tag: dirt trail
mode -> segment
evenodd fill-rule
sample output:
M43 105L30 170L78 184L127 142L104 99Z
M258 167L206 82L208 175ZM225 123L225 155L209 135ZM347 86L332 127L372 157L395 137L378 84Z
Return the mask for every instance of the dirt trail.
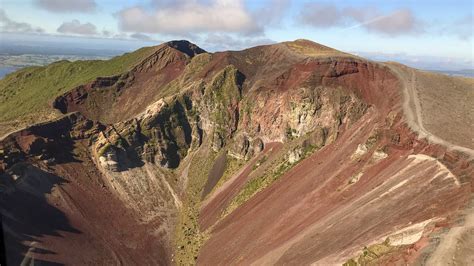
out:
M415 70L411 69L404 70L400 67L395 65L387 64L387 66L401 79L403 86L403 93L404 99L403 104L403 108L407 122L411 129L418 133L420 138L425 138L433 143L442 145L450 149L462 152L468 155L472 158L474 158L474 150L466 147L457 145L443 139L429 131L424 126L422 111L422 107L420 103L419 94L417 90L417 79Z
M467 188L458 184L451 174L434 159L428 156L412 156L411 146L404 149L392 149L387 158L371 165L372 154L368 153L359 163L351 158L359 143L365 143L377 124L378 113L370 112L361 118L351 127L340 135L336 141L326 146L301 162L284 175L275 183L253 197L223 219L213 227L212 236L203 246L198 257L198 264L205 265L220 264L257 265L284 265L288 264L301 265L340 265L360 252L365 247L385 236L395 233L405 236L408 226L429 220L434 217L443 217L459 207L467 196ZM347 183L355 173L364 172L359 181L354 184ZM420 231L416 228L414 235L400 241L414 241ZM404 123L400 123L404 130L411 133ZM403 147L404 143L411 143L407 138L399 147Z
M442 236L440 243L429 257L425 265L474 265L474 208L472 206L464 211L464 221L462 225L450 229L447 233ZM403 108L407 122L411 129L419 134L419 138L424 138L433 143L442 145L450 149L462 152L474 159L474 150L467 147L454 144L432 133L424 127L423 114L423 108L420 99L422 93L419 88L424 85L419 84L417 80L417 74L416 70L405 68L395 65L388 64L389 68L398 75L403 85L403 93L404 99L403 104Z
M23 127L23 128L12 130L14 131L9 131L6 133L0 136L0 141L2 141L10 135L16 132L18 132L26 129L28 127ZM0 125L1 127L1 123Z
M474 206L472 206L465 211L464 221L463 225L450 229L448 233L443 236L440 243L434 252L427 261L426 265L474 265Z

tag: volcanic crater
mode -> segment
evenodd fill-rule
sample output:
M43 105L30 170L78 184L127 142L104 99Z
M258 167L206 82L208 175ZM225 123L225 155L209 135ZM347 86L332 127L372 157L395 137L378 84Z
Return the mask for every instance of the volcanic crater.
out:
M209 53L188 41L172 41L124 56L142 58L123 71L110 76L99 76L59 93L43 104L48 119L10 131L0 141L0 207L8 264L35 263L55 264L222 265L315 264L319 265L414 264L445 263L447 257L462 264L472 258L474 166L473 136L474 99L473 80L428 73L395 63L374 62L306 40L298 40L235 51ZM20 73L2 82L26 82L36 75ZM10 87L0 84L0 91Z

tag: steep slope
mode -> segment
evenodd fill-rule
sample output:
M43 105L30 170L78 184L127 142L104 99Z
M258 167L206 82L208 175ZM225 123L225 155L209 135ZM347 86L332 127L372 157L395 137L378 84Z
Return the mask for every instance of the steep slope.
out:
M404 108L411 128L417 132L422 136L428 138L432 141L462 152L469 154L474 157L474 132L471 130L474 126L474 106L470 103L474 102L474 92L472 89L474 85L474 80L467 78L456 78L439 74L421 71L417 71L397 64L392 64L391 68L398 74L403 83L405 97Z
M77 86L93 80L97 77L105 77L117 75L126 71L140 62L153 53L154 47L145 47L134 52L122 55L106 61L94 60L96 61L78 61L74 62L64 61L59 61L44 67L29 67L13 73L0 80L0 137L11 131L24 127L26 125L43 121L59 116L59 114L49 107L51 101L57 96Z
M153 167L149 176L139 171L129 187L134 185L148 195L147 208L131 208L115 196L114 186L97 165L88 147L90 139L105 128L101 125L90 121L77 114L72 114L51 123L35 126L11 135L2 142L2 167L7 169L2 174L2 219L8 263L15 265L29 260L23 257L28 249L32 260L70 264L113 264L131 262L139 264L165 264L170 261L167 245L166 213L168 208L175 208L166 205L167 189L154 180ZM157 214L146 212L154 207L159 206ZM153 221L146 221L153 214ZM145 255L150 249L155 251Z
M405 92L408 72L425 77L424 86L432 79L428 75L403 66L371 62L304 39L238 51L208 53L187 41L175 41L153 47L131 67L107 77L97 76L48 96L53 107L65 114L60 118L12 133L0 142L0 204L9 262L15 264L30 260L71 264L220 264L349 264L423 263L436 250L433 260L449 251L428 241L439 236L442 229L452 227L472 196L474 162L464 150L447 147L420 134L410 119ZM460 133L453 137L436 130L436 136L464 148L469 125L452 119ZM443 117L436 119L429 109L421 109L426 130L431 132L444 123ZM424 108L436 98L436 92L419 89L418 94ZM445 96L447 107L455 100L465 102L455 93ZM471 83L452 79L461 93ZM454 237L444 237L450 241L466 233L453 233ZM456 114L469 107L456 107Z
M389 237L392 252L412 255L396 259L411 263L415 256L412 246L425 234L436 228L443 219L465 204L469 198L471 184L465 182L473 177L473 166L462 156L452 161L453 154L440 147L430 147L427 143L416 141L416 137L395 117L393 122L377 115L375 110L371 110L355 125L335 141L301 162L280 178L278 182L255 196L216 224L211 232L212 237L205 243L198 261L202 264L308 264L317 262L323 265L343 264L348 258L354 257L366 247L382 243ZM404 234L405 242L398 241L402 230L419 223L418 227ZM210 206L215 207L212 201L203 207L204 223ZM466 178L461 186L458 176ZM392 129L387 123L393 123Z
M53 106L58 109L63 113L79 111L90 119L97 120L107 123L114 123L131 118L144 110L145 107L161 98L174 94L181 84L177 81L177 77L181 75L192 57L205 51L188 42L182 41L174 41L155 47L153 52L130 70L120 75L104 78L100 77L88 84L79 86L71 90L55 99Z

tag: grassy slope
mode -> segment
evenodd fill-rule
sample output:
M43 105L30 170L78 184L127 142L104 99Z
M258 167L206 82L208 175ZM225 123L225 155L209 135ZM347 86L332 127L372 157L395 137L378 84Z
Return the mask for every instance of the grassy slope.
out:
M288 162L287 158L285 157L287 153L286 149L283 149L281 153L282 153L283 159L277 160L268 165L264 172L264 174L253 178L249 180L235 197L231 201L223 212L221 217L224 217L230 213L250 199L258 193L268 187L272 184L278 180L287 172L301 161L318 149L319 147L310 146L303 149L301 157L297 162L292 163ZM265 156L261 159L260 159L254 167L253 171L257 169L260 165L264 164L269 157Z
M345 53L329 47L307 40L301 39L296 40L288 42L283 42L282 44L287 46L291 51L308 56L315 57L338 56L345 56L354 57L353 55Z
M70 61L59 61L43 67L29 67L10 74L0 81L0 122L6 122L26 118L33 118L40 117L52 112L48 107L48 103L55 97L77 86L91 81L100 76L113 76L124 72L134 66L153 52L153 47L146 47L133 52L104 61L100 60L68 62Z
M208 175L215 161L219 154L213 152L208 143L204 143L196 152L196 154L192 157L192 161L189 169L188 184L186 190L186 197L179 215L178 223L175 229L175 242L174 240L175 261L177 265L195 265L200 248L209 237L209 232L202 232L199 227L199 213L201 205L201 195L208 178Z

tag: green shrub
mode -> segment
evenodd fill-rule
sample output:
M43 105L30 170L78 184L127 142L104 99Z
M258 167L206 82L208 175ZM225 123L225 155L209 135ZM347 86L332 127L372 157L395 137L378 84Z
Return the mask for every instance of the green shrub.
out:
M108 149L112 147L113 146L109 143L107 143L99 150L98 154L98 157L100 157L105 153L109 150Z

